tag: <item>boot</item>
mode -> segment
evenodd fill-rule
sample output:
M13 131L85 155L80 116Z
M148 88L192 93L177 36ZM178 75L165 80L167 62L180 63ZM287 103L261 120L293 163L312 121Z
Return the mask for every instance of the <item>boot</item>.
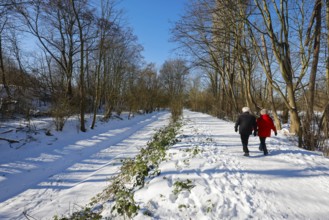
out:
M266 147L264 149L264 155L268 155L268 151Z

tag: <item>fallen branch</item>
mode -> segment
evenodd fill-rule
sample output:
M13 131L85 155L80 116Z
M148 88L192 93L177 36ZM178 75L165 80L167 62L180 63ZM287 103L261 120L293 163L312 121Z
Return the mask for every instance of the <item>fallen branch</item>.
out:
M13 129L11 129L0 133L1 134L3 134L8 133L13 131Z
M19 141L11 139L4 138L0 137L0 140L2 140L6 141L10 143L19 143Z

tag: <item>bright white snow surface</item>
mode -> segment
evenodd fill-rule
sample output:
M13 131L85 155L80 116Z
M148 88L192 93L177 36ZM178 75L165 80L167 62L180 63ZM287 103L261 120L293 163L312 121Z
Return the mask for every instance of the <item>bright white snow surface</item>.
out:
M269 155L265 156L258 150L259 138L251 136L249 141L250 157L244 157L239 136L234 130L234 123L221 120L205 114L185 110L181 128L177 137L180 141L168 150L166 159L160 166L161 174L147 182L143 188L135 192L135 199L141 209L135 219L193 219L197 220L208 219L318 219L329 219L329 160L319 153L307 151L297 148L291 138L279 131L278 137L273 136L267 139ZM16 143L9 146L8 142L0 141L0 219L33 219L52 219L55 215L62 217L80 209L109 184L109 178L118 173L121 159L134 156L144 147L156 131L169 123L170 117L169 112L156 112L151 114L137 116L130 120L118 120L105 123L98 123L96 128L85 133L78 132L76 120L68 121L63 132L52 132L54 136L46 136L42 131L32 135L34 140L22 146ZM124 217L112 217L110 203L104 205L103 217L119 219ZM183 189L175 193L175 184L190 181L190 190ZM6 132L0 136L15 139L20 138L18 133ZM33 122L36 127L48 124L43 120ZM8 124L1 123L1 127L8 129ZM151 216L144 215L149 212Z

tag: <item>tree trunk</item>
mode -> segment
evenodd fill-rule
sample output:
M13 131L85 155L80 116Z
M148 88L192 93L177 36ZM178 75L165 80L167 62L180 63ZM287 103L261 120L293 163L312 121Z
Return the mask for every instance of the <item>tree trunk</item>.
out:
M78 14L76 10L74 0L72 0L72 5L77 21L79 30L80 46L80 74L79 78L80 82L80 91L79 89L80 97L80 129L82 132L86 132L85 123L85 99L86 93L85 95L85 90L84 85L85 87L84 72L84 44L83 31L83 27L81 26L81 22Z
M326 81L327 89L326 87L327 93L327 97L329 97L329 55L328 57L329 51L329 38L327 35L327 56L328 56L326 60ZM329 0L326 0L326 25L328 31L329 29Z
M3 55L2 44L2 40L1 31L0 33L0 69L2 74L1 75L2 79L2 83L5 89L7 96L7 97L11 97L11 93L8 84L7 86L7 82L6 78L4 65L3 58L4 58Z
M289 102L289 112L291 125L290 130L290 132L296 134L294 135L298 135L302 134L300 132L301 126L300 119L298 113L295 96L294 97L293 85L288 83L287 86L287 94Z
M100 99L100 68L101 62L99 59L98 66L96 68L96 81L94 101L93 112L93 118L91 126L91 129L94 129L96 123L96 119L97 111L99 105ZM100 53L99 56L101 57Z
M270 102L272 113L274 120L275 125L277 130L281 130L282 129L280 120L278 116L274 100L273 95L273 88L271 84L269 84L268 87L268 91L270 98Z
M309 34L306 42L308 42L313 24L315 19L314 39L313 50L313 57L311 69L310 74L308 91L307 100L307 107L306 116L304 122L304 135L303 139L305 148L309 150L315 150L317 144L315 141L315 137L316 133L313 125L314 121L314 107L315 87L316 77L319 58L320 48L321 23L321 16L322 2L321 0L317 0L314 8L313 15L311 20L311 24L309 27L308 32Z

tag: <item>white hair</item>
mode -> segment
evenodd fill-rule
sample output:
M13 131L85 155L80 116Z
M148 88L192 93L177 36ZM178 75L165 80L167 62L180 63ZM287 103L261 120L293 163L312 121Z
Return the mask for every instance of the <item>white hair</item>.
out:
M242 112L250 112L250 108L248 107L243 107L242 110Z
M267 109L262 109L260 112L261 115L267 114L268 113Z

